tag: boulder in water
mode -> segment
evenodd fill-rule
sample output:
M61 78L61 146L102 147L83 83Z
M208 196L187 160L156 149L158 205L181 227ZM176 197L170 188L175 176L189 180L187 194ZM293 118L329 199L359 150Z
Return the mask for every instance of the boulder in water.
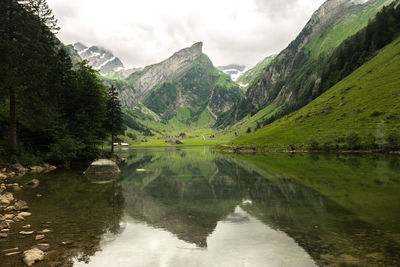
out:
M23 259L26 265L30 266L34 264L36 261L40 261L44 259L44 252L37 248L33 248L29 250L28 250L23 253Z
M120 171L120 170L117 164L113 161L106 159L101 159L92 163L84 173L92 183L108 183L114 181L117 177Z
M91 165L85 170L84 174L89 175L95 175L114 174L118 174L120 171L118 165L114 162L110 160L106 159L100 159L91 163Z

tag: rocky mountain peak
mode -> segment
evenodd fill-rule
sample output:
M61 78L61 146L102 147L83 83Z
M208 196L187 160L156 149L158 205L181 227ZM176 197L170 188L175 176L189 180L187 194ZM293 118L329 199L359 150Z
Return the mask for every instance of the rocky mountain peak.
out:
M123 97L125 99L124 105L130 106L132 104L141 101L147 94L152 89L168 80L172 80L174 79L190 68L193 62L201 57L202 53L202 42L198 42L187 48L182 49L176 52L170 57L162 62L145 67L145 69L140 74L134 73L129 77L127 79L133 86L136 92L133 96L131 92Z
M85 45L79 42L78 42L74 44L73 43L73 47L74 47L76 51L81 52L81 51L86 49L89 48Z
M139 70L138 68L130 69L126 69L122 62L119 58L114 56L112 52L100 46L95 45L88 47L80 42L76 42L78 43L73 44L73 47L78 53L81 58L88 61L90 66L99 71L101 75L105 76L118 78L123 79L129 76L133 72Z
M203 43L201 42L197 42L190 47L182 49L176 52L168 59L167 60L174 58L186 58L189 60L193 60L199 57L202 53L202 49Z

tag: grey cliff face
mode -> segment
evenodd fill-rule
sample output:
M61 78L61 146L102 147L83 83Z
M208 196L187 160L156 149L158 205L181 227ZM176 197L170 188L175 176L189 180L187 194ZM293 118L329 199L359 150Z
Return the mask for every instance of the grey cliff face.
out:
M127 79L132 82L135 92L121 92L121 98L124 98L125 105L129 106L144 99L149 92L154 88L168 80L173 80L188 69L194 61L202 55L202 43L200 42L188 48L183 49L175 53L169 58L157 64L147 66L140 75L132 76Z

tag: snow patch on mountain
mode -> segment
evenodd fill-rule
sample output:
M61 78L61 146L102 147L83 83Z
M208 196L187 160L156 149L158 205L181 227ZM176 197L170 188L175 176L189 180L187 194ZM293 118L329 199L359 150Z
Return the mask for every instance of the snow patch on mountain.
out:
M77 41L73 46L78 53L82 59L87 60L90 66L99 71L102 76L106 76L114 78L123 79L127 77L132 73L142 68L135 68L129 69L125 67L119 58L114 56L112 52L102 47L94 45L89 47Z
M217 67L218 70L222 71L231 77L232 80L235 81L244 73L245 67L244 65L230 64L231 65L221 66Z

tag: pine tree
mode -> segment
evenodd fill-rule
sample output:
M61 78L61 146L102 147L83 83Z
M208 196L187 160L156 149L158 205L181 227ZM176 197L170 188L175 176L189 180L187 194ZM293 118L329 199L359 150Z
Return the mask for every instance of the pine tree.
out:
M29 12L33 14L39 18L40 22L48 27L54 34L58 32L60 29L57 25L58 20L55 17L52 13L52 11L49 7L46 1L47 0L23 0L18 2Z
M14 154L17 148L17 126L16 101L17 90L21 83L19 72L18 56L19 56L21 44L19 41L22 35L21 32L24 27L24 23L27 17L16 0L8 0L0 5L0 49L2 57L1 65L2 65L0 81L0 87L5 88L1 95L4 97L8 97L9 101L9 147L11 154Z
M111 153L114 153L114 140L116 135L121 132L123 124L123 114L121 108L120 100L119 99L118 92L114 86L112 84L112 86L108 88L108 95L106 113L106 129L111 135Z

